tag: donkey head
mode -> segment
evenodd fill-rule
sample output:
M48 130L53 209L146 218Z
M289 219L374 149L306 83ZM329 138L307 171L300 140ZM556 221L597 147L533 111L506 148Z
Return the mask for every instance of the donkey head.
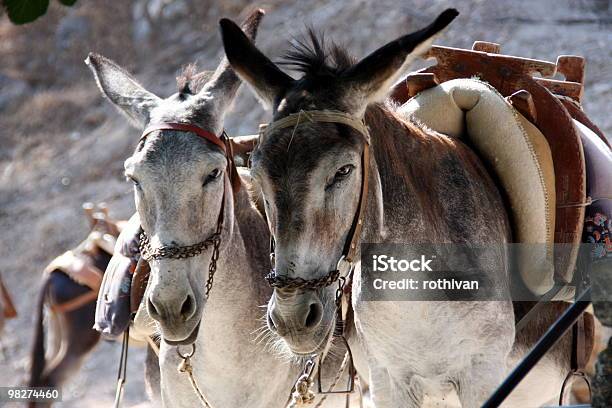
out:
M265 133L252 157L252 176L263 192L266 216L275 241L276 275L292 279L314 280L334 270L344 251L360 200L363 170L362 155L368 138L349 125L305 120L309 111L331 110L342 112L357 122L362 119L368 104L382 100L394 82L412 60L428 49L435 35L448 25L458 14L456 10L447 10L426 28L396 39L356 63L336 46L328 47L311 32L311 46L301 41L287 55L284 62L302 72L302 78L294 80L260 52L235 23L225 19L220 22L225 51L232 67L254 90L263 103L273 108L274 119L270 131ZM283 338L295 354L308 354L320 351L325 345L335 320L334 285L323 289L276 289L268 305L268 326ZM275 129L274 123L292 114L304 115L304 123Z
M125 174L134 184L136 207L150 248L184 247L207 241L208 237L215 236L220 223L224 226L221 232L221 253L231 233L233 222L233 198L228 171L228 159L219 146L191 131L163 129L150 132L141 139L133 155L124 162ZM142 129L159 123L176 123L193 125L215 135L222 135L225 114L241 83L225 58L213 74L188 75L179 79L179 92L165 99L160 98L143 88L128 73L111 61L99 55L90 54L86 61L92 70L98 85L104 95ZM173 344L188 344L195 340L206 299L206 284L209 274L209 265L214 247L212 243L202 248L200 254L192 253L186 258L175 256L150 257L151 275L145 298L148 314L160 324L164 341ZM243 27L251 38L255 37L263 11L257 10L248 17Z

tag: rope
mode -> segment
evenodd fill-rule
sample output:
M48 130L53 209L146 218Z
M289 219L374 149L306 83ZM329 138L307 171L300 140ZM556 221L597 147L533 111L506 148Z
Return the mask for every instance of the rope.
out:
M347 351L342 362L341 366L334 379L330 387L327 392L329 393L332 392L335 387L339 381L347 366L350 358L348 351ZM317 404L314 408L320 408L326 399L329 394L325 394Z
M148 344L151 348L157 357L159 358L159 352L160 354L159 346L152 337L147 335L146 338L146 340Z
M312 404L315 398L314 392L311 390L313 382L311 373L305 373L298 378L294 387L295 391L291 395L292 399L286 408L296 408ZM340 367L332 383L327 391L313 408L320 408L326 400L328 396L334 389L345 371L349 361L350 361L350 356L349 352L346 352ZM312 372L314 374L314 368Z
M190 382L194 391L201 403L203 407L208 408L212 408L212 406L207 399L199 387L197 383L193 374L193 367L191 363L191 358L195 352L195 344L192 344L192 349L190 353L186 354L182 354L179 347L177 347L177 354L181 357L182 361L179 365L178 370L179 372L188 374Z
M593 201L591 197L587 197L585 202L579 202L563 204L557 205L557 208L566 208L581 207L585 207L591 205Z
M315 396L314 392L312 391L313 379L317 363L318 356L314 355L308 360L306 362L302 373L293 386L288 400L286 404L287 408L293 408L310 404L314 402Z

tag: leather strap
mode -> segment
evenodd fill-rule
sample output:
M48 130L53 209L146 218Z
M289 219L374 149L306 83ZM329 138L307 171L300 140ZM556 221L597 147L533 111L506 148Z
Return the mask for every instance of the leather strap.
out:
M229 138L224 130L219 137L215 134L196 125L180 123L166 122L150 125L143 131L140 140L142 140L149 134L154 131L161 130L174 130L194 133L200 137L214 144L222 150L227 159L228 163L227 169L231 182L233 192L236 193L239 191L241 185L241 181L236 168L233 155L233 145L230 138Z
M50 307L53 312L58 313L67 313L78 309L82 307L91 302L95 301L98 295L98 291L91 290L78 296L63 303L59 304L52 304Z
M369 132L363 120L357 118L344 112L332 110L310 110L306 111L302 110L267 124L260 125L260 140L267 135L275 131L292 126L298 126L299 124L320 122L329 123L340 123L351 127L358 131L364 138L368 145L370 142Z
M586 340L585 319L584 311L572 327L572 345L570 366L570 370L563 381L559 397L559 406L564 405L564 399L571 389L576 379L582 379L587 387L589 398L592 398L592 390L589 376L585 372L585 370L590 352L587 348ZM590 326L591 331L589 336L593 336L593 323Z
M583 312L574 325L572 331L572 346L571 369L575 371L585 369L588 357L587 354L585 325L585 316Z
M195 125L191 124L175 123L168 122L166 123L162 123L150 125L142 132L141 140L146 137L150 133L157 130L175 130L194 133L199 136L211 142L221 148L225 154L227 154L226 147L225 143L221 140L221 136L218 136L213 133Z
M226 157L228 161L228 173L231 183L232 190L235 194L240 190L241 184L241 180L237 171L234 158L234 145L224 131L222 137L222 141L225 146Z
M358 209L354 218L352 227L349 232L343 253L346 261L353 263L361 235L361 233L363 226L369 188L369 156L370 148L368 143L365 142L362 154L362 178L360 198L358 205Z
M136 313L143 298L147 285L150 273L150 264L141 257L136 265L132 279L130 293L130 310L132 313Z
M564 398L571 388L576 378L582 379L585 383L589 393L589 397L592 397L591 387L589 378L585 371L592 350L593 344L588 345L588 339L594 338L594 325L591 320L587 325L587 312L583 312L574 323L572 327L572 334L570 364L570 370L566 376L559 395L559 406L564 405ZM585 287L590 287L589 277L591 276L591 253L582 250L579 254L576 267L580 273L576 277L576 291L574 301L578 303L580 294L584 293Z

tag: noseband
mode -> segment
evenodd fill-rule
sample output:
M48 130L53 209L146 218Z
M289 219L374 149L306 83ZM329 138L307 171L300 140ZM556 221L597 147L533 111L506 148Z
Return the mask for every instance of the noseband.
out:
M275 268L265 278L271 287L286 290L317 290L331 285L339 280L343 285L345 281L349 281L354 265L358 242L362 231L367 197L368 193L370 136L367 128L363 121L343 112L327 110L314 110L312 111L302 111L290 115L272 123L260 126L260 144L266 136L275 131L289 127L296 127L301 124L318 122L343 124L349 126L359 132L365 142L361 158L362 172L361 191L357 209L350 229L345 242L342 254L335 269L329 272L322 277L308 280L298 277L293 278L276 274ZM272 263L274 268L274 239L271 234L271 242L270 246Z
M225 203L225 185L216 229L214 233L204 240L195 244L185 246L171 245L165 245L153 248L150 242L149 238L145 232L141 231L139 246L142 258L146 261L165 259L184 259L197 256L212 246L213 250L209 266L209 273L206 285L205 295L207 298L212 288L221 240L221 234L223 227ZM222 150L227 160L227 171L232 187L233 193L237 192L240 186L240 181L233 158L233 150L230 140L224 130L220 136L194 125L178 123L162 123L146 127L140 140L144 140L150 132L161 130L173 130L185 132L191 132L213 143Z

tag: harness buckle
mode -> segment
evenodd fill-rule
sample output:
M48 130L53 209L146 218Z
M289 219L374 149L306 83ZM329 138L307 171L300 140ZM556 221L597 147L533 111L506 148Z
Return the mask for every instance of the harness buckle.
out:
M347 278L348 276L352 271L354 267L354 266L353 262L346 259L346 255L342 255L340 259L338 260L336 268L339 272L341 277L343 277Z

